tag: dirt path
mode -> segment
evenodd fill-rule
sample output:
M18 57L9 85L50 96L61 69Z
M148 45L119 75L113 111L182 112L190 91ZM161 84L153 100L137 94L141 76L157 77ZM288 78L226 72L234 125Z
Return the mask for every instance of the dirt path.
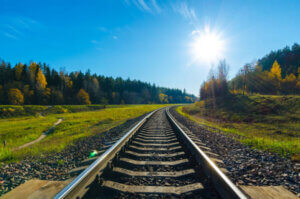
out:
M16 151L21 149L24 148L25 148L40 141L45 138L48 134L50 132L59 124L62 122L62 119L60 119L55 123L54 123L52 127L47 131L43 132L43 134L38 138L37 139L25 144L20 146L13 149L12 150L12 151Z

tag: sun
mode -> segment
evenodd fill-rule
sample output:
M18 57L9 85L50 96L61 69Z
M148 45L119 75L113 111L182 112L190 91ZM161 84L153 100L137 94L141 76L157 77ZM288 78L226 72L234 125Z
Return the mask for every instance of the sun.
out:
M205 28L205 30L203 31L198 31L200 30L194 31L192 32L193 38L194 39L192 45L192 53L194 57L195 60L209 62L214 62L224 57L223 56L225 44L224 40L221 38L221 34L218 34L212 31L211 32L209 28Z

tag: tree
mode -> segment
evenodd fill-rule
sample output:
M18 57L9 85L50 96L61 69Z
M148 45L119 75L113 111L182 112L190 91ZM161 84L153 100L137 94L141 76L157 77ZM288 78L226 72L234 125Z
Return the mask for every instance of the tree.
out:
M90 97L89 99L89 95L84 89L80 89L77 95L77 99L79 104L91 104Z
M247 90L248 77L251 65L250 67L250 64L246 64L241 71L241 72L243 75L243 94L244 96L245 92L247 92L246 88Z
M100 99L99 90L99 82L95 76L91 81L90 86L92 88L88 89L90 90L91 98L94 103L99 103Z
M15 77L18 82L20 79L21 79L23 71L24 65L21 63L19 63L19 64L15 66Z
M185 96L191 97L195 101L195 96L187 94L184 90L164 88L140 81L120 78L105 77L100 75L92 74L88 70L86 73L78 72L73 72L69 73L62 71L58 73L55 69L51 69L45 64L33 62L28 65L20 63L11 68L11 64L0 60L0 85L1 89L0 96L0 100L2 104L9 103L8 98L7 99L9 89L14 88L19 89L23 95L25 104L74 104L78 103L77 94L80 89L84 89L85 92L88 93L89 99L84 102L97 103L111 103L118 104L122 102L126 103L183 103L191 100ZM159 98L159 93L163 93L165 95L162 102Z
M273 85L276 89L276 90L278 94L281 89L281 80L282 82L281 70L280 66L276 60L275 60L269 73L270 80Z
M168 95L162 94L164 93L160 93L159 96L160 102L163 103L168 103Z
M38 70L38 66L37 66L36 62L32 62L31 64L30 62L29 68L29 72L28 70L29 76L29 81L31 84L31 86L33 86L35 82L36 72Z
M24 98L25 104L33 104L34 102L34 91L30 89L30 85L26 84L28 85L24 85L23 91L24 95Z
M20 105L24 103L24 98L22 93L19 89L13 88L11 88L8 93L8 99L10 104L16 105Z
M4 104L4 90L2 85L0 85L0 104Z
M216 73L214 69L215 68L211 68L209 73L208 80L201 85L200 90L200 99L213 98L213 99L217 97L225 97L228 93L228 85L227 81L228 69L229 68L225 60L221 61L220 62L217 69L219 70Z
M296 76L292 73L288 75L283 79L282 83L283 81L283 92L286 93L292 93L294 94L295 92L297 80Z
M46 104L46 100L47 101L46 99L45 101L44 94L48 93L49 94L48 96L50 95L50 91L46 92L47 93L44 93L47 83L46 79L41 69L38 69L36 77L36 82L35 80L36 86L36 99L38 104Z
M49 88L45 88L43 91L43 98L42 103L45 104L49 104L51 96L51 89Z
M282 76L281 75L281 70L280 66L276 60L275 60L270 71L270 76L278 80L281 80Z
M60 105L64 103L64 97L62 92L58 90L51 90L51 103L54 104Z
M46 78L45 77L41 69L39 69L36 77L36 86L37 90L42 91L46 88L47 84Z
M2 59L0 66L0 84L2 84L2 85L6 83L6 64Z
M229 68L225 60L223 60L219 62L218 69L218 78L217 83L218 81L217 95L220 96L224 97L225 96L228 94L228 86L227 79Z

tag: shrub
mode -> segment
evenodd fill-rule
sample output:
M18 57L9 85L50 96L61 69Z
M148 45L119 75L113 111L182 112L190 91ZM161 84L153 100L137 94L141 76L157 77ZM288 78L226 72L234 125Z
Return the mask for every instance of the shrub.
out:
M16 105L20 105L24 103L24 98L22 93L19 89L13 88L9 90L8 95L8 99L10 104Z

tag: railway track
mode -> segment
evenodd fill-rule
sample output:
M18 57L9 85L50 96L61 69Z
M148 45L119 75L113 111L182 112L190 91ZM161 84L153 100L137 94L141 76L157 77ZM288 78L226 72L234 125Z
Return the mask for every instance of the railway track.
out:
M247 198L217 167L205 154L182 130L172 117L167 109L160 109L149 114L142 120L116 143L112 146L57 195L55 198Z

